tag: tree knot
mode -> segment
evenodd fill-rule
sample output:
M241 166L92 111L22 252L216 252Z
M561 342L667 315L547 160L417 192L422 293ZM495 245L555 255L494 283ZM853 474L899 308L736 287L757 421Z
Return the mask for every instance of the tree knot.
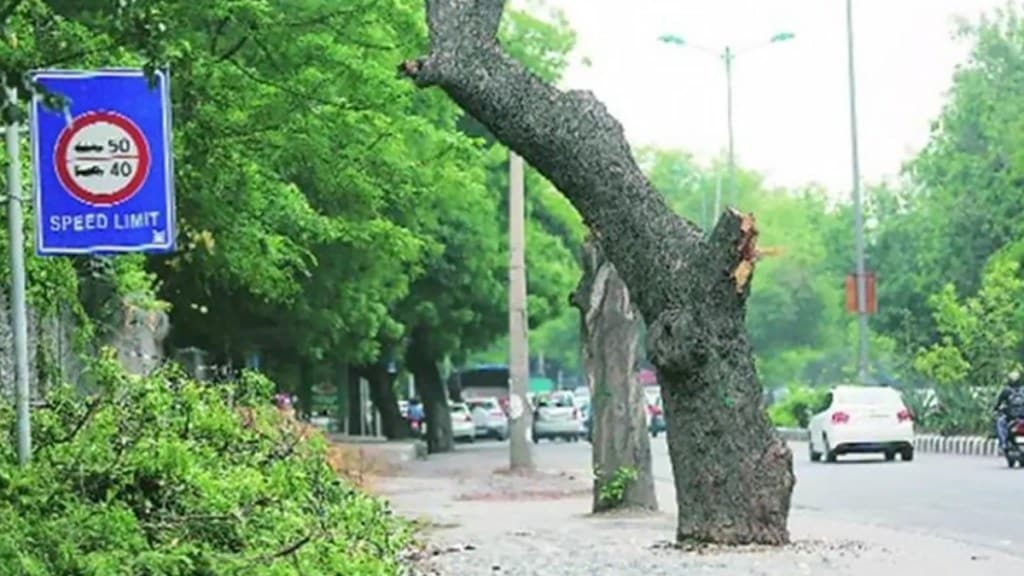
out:
M708 343L709 334L706 329L692 313L682 309L671 309L663 312L648 326L647 339L647 351L649 359L661 372L671 376L683 376L700 370L707 361L710 354Z

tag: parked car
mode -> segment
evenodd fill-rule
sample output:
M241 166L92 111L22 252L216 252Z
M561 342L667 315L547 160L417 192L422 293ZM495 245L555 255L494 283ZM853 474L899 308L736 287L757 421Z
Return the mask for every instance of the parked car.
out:
M480 437L491 437L500 441L507 439L509 432L509 421L497 398L492 397L476 398L467 400L466 404L471 412L475 428L475 436Z
M819 461L823 458L829 462L834 462L842 455L864 453L881 453L891 462L898 453L903 461L911 461L914 455L913 438L913 419L898 390L885 386L837 386L827 394L809 424L810 436L809 449L811 461Z
M471 442L475 441L476 431L474 422L470 411L465 403L454 403L450 405L450 411L452 422L453 439L457 441L461 440Z
M550 439L560 438L571 441L578 441L585 433L580 411L571 392L561 391L537 396L534 414L532 435L535 443L545 438Z

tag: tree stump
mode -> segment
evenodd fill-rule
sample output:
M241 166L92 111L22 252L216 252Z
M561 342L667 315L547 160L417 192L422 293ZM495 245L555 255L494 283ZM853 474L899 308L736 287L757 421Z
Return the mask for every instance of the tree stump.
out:
M628 289L612 264L604 258L599 246L589 237L583 246L582 263L583 276L571 302L580 310L584 368L591 393L591 429L594 478L593 512L598 513L616 509L657 510L649 437L646 422L646 406L645 395L635 376L636 355L641 319L631 302Z

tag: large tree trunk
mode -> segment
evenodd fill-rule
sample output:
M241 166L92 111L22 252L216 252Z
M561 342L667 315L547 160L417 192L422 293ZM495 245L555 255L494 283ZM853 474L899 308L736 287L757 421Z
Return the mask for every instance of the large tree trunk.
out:
M346 432L352 436L363 436L368 435L366 423L366 408L363 402L360 388L361 375L355 366L349 366L346 386L347 390L347 427Z
M580 310L584 369L591 392L593 465L595 471L593 509L597 513L619 508L657 510L650 445L646 423L646 402L643 390L636 380L634 369L641 320L633 307L625 284L591 238L583 246L583 276L571 302ZM632 471L636 476L627 483L620 499L607 490L624 480L626 471Z
M359 372L368 382L371 401L381 417L382 431L385 437L390 440L405 438L409 437L410 433L408 422L401 415L398 405L398 399L394 389L395 376L389 372L387 362L379 361L375 363L360 367Z
M674 213L637 166L620 125L590 92L562 92L542 81L503 51L495 38L505 0L426 0L426 12L430 35L430 54L402 64L399 70L421 87L437 86L549 179L574 205L621 276L648 326L648 355L659 371L669 428L668 437L677 493L679 541L694 542L782 544L788 540L787 522L794 479L791 453L772 428L762 407L762 397L745 328L745 305L756 255L754 218L727 209L709 237Z
M407 365L414 375L417 389L422 399L427 427L426 434L428 453L451 452L454 448L454 442L448 396L438 366L438 359L430 352L429 337L422 328L417 328L413 332L406 354Z

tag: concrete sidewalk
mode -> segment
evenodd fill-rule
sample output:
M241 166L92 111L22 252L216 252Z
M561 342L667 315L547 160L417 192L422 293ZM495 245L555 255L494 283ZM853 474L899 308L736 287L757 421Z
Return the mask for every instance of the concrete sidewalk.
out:
M479 453L464 452L433 456L427 461L410 462L395 476L380 479L378 492L390 498L397 512L423 522L428 544L415 573L466 576L489 574L583 576L651 576L689 574L784 576L808 575L851 576L933 576L937 574L997 576L1024 573L1024 561L995 550L919 534L850 523L812 511L794 510L791 516L792 545L781 549L677 550L671 543L675 526L674 513L590 517L590 483L584 471L545 470L527 478L494 472L499 465ZM661 509L674 512L673 487L664 481L657 486Z

